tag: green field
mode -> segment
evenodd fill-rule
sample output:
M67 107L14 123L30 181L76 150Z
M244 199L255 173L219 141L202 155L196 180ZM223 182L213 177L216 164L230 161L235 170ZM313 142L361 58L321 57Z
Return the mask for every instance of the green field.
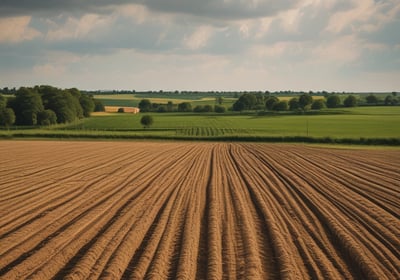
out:
M395 140L394 143L400 143L400 106L394 107L381 107L359 107L348 109L328 109L318 114L299 115L289 114L277 114L260 116L255 113L244 114L234 113L220 114L208 113L151 113L154 119L154 125L149 129L144 129L140 124L140 119L144 114L112 113L97 115L66 125L60 125L31 129L13 129L0 131L0 137L19 137L102 138L123 138L180 139L259 141L280 141L325 142L325 138L334 139L334 142L343 142L339 139L346 139L343 143L365 139L388 139Z
M154 124L148 133L160 134L160 132L170 135L172 134L190 136L250 135L261 136L299 136L345 138L377 138L400 137L400 107L365 107L361 108L347 109L345 114L319 115L286 115L266 116L231 114L232 115L202 114L167 113L163 114L153 113ZM95 116L67 128L72 129L107 130L121 130L126 131L143 130L140 125L141 114L136 115L126 114L112 114L104 116Z

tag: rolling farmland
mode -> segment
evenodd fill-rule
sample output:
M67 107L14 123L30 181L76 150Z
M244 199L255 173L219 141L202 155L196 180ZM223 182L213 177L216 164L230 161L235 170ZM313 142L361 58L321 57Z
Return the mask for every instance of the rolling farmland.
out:
M181 142L94 142L0 141L0 188L0 279L271 279L400 279L400 150L353 150L320 148L301 145Z

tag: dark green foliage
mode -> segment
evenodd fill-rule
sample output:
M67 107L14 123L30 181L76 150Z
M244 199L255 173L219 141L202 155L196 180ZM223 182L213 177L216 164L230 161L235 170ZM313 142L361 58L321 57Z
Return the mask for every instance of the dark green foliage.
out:
M46 125L56 124L57 122L57 117L54 111L53 111L49 109L42 111L37 114L37 120L39 125Z
M95 99L94 102L95 107L94 108L94 112L104 112L105 110L104 104L99 100Z
M309 94L302 94L299 98L299 104L301 109L306 110L308 109L313 102L313 99L311 95Z
M198 105L193 108L193 112L194 112L198 113L203 112L203 107L205 106L199 105Z
M76 110L76 104L77 100L68 92L57 92L46 97L46 109L52 109L56 114L58 123L63 123L72 122L78 117L78 113Z
M376 104L374 105L378 104L379 100L375 95L371 94L367 96L366 99L367 104Z
M153 117L149 115L146 115L141 118L140 122L143 126L145 128L149 128L153 123Z
M319 99L317 100L316 100L312 103L311 108L311 109L316 110L320 110L325 108L326 106L325 101L323 99Z
M274 106L279 102L279 99L277 97L273 96L269 97L268 97L265 103L265 106L267 110L274 110Z
M356 107L357 105L357 98L353 95L349 95L344 101L344 106L347 107Z
M37 114L45 109L44 108L41 97L37 91L33 89L21 87L16 93L16 97L11 102L11 107L14 111L16 118L16 124L21 125L37 125Z
M193 110L193 112L200 113L213 112L213 107L210 105L197 105Z
M213 112L213 106L209 105L204 105L204 112Z
M140 110L140 112L150 112L152 109L152 104L149 99L143 99L139 102L138 106Z
M287 101L279 101L279 102L274 104L273 109L275 111L287 111L289 107Z
M167 106L163 105L160 105L159 107L158 105L157 112L162 113L168 112L167 111Z
M251 110L255 109L255 108L257 104L257 98L255 94L248 93L244 93L246 94L241 95L237 101L233 104L233 110L236 111Z
M7 108L3 107L1 108L0 109L0 125L4 126L8 128L9 127L15 123L16 117L14 112L11 108Z
M190 112L192 111L192 107L191 103L187 102L183 102L179 104L178 105L178 111L181 112Z
M224 113L226 112L226 108L224 106L216 105L214 107L214 111L217 113Z
M341 103L341 100L339 96L337 95L329 95L327 98L326 104L328 108L336 108L340 107Z
M394 96L393 95L390 95L386 96L386 97L384 101L385 106L394 106L399 104L399 103L398 99Z
M245 110L245 105L242 101L241 103L239 100L237 101L233 104L232 109L234 111L241 111Z
M65 123L72 122L79 118L84 118L84 111L80 103L80 99L82 95L76 88L66 90L62 90L51 86L39 86L35 87L41 95L43 102L44 108L54 111L57 117L57 123Z
M299 109L300 107L299 101L298 98L294 97L295 98L290 99L289 104L289 110L291 111L295 111Z
M85 94L82 94L79 99L79 101L83 111L83 116L86 117L90 117L90 114L94 111L95 107L95 104L92 98Z

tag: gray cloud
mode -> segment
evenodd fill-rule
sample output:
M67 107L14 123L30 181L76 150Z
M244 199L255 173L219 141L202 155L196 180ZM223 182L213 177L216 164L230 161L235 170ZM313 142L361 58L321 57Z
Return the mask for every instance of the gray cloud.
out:
M32 15L24 19L26 25L20 24L18 40L12 40L10 33L3 32L3 40L0 44L0 73L4 82L10 79L16 84L38 79L52 83L48 75L54 69L59 69L61 74L57 81L62 81L72 86L97 87L96 81L102 81L105 87L112 89L117 81L128 85L131 78L136 76L137 86L147 87L153 83L156 88L164 88L173 79L178 88L181 75L205 76L204 85L210 81L210 88L217 86L222 89L230 85L233 75L237 81L237 86L245 89L258 81L255 77L260 77L259 85L263 85L262 79L269 73L276 81L276 87L283 87L292 82L293 88L306 86L313 88L317 80L341 82L345 84L352 82L351 78L360 73L378 71L382 73L399 70L400 39L397 35L400 25L397 13L387 19L382 16L395 4L372 9L373 13L366 13L361 9L337 30L327 28L336 14L342 12L351 12L356 7L354 1L338 0L326 2L293 0L274 1L270 0L202 0L67 0L63 1L47 0L0 0L0 18L21 15ZM3 18L2 25L8 27L13 22ZM94 85L83 82L88 74ZM37 31L36 36L25 36L32 30ZM298 78L299 73L303 73L304 81ZM154 79L151 75L156 75L161 79ZM310 69L314 69L313 75L309 74ZM174 80L173 73L178 77Z
M169 13L187 14L196 16L220 19L221 20L229 20L260 17L273 15L278 12L295 6L300 0L287 0L275 1L271 0L255 1L232 0L227 2L222 0L217 1L209 0L200 1L194 0L190 1L186 0L116 0L112 1L108 0L67 0L63 1L45 0L22 0L18 1L12 0L2 0L0 3L0 15L3 16L41 14L45 15L57 13L74 12L105 12L111 7L126 4L140 4L145 6L152 10L160 12Z
M295 6L299 2L296 0L289 0L275 1L271 0L257 1L245 1L241 0L221 1L206 0L202 1L172 0L165 1L155 0L142 1L137 1L153 10L163 12L178 13L189 14L197 16L201 16L220 19L237 19L252 18L270 16L278 12Z
M79 12L83 13L88 12L99 12L110 6L115 5L119 5L128 3L133 2L128 0L117 0L113 1L105 0L67 0L63 1L43 0L22 0L18 1L12 0L2 0L0 3L0 15L3 17L7 16L24 15L33 15L37 14L41 15L46 16L68 12Z

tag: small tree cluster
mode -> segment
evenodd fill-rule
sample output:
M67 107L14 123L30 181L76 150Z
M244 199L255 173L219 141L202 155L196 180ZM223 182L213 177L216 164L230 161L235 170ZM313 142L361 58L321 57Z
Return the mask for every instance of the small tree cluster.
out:
M192 106L190 102L183 102L179 104L178 105L178 112L192 112Z
M258 94L246 93L242 95L238 98L238 99L233 105L232 107L233 111L253 110L258 109L264 108L264 97L262 94Z
M328 108L337 108L341 106L341 100L339 96L337 95L332 95L334 94L330 95L327 98L326 104Z
M351 95L347 96L343 103L345 107L356 107L358 102L356 97L354 95Z
M373 94L368 95L366 98L365 97L367 104L374 105L378 105L379 101L379 98Z
M391 95L386 96L384 102L385 106L395 106L399 104L400 103L398 97L397 99L396 95L393 94Z
M172 112L177 110L177 108L173 103L172 101L168 101L168 103L167 104L155 103L152 102L148 99L143 99L139 102L138 106L140 110L140 112L160 112L158 113Z
M213 112L214 110L214 108L210 105L198 105L194 107L193 112L200 113L204 113Z
M80 91L74 88L63 90L49 86L36 86L33 88L21 87L15 92L15 96L8 101L9 107L12 108L15 113L16 124L21 125L48 125L58 123L67 123L85 117L89 117L91 112L95 109L95 104L93 99L90 95L81 94Z

